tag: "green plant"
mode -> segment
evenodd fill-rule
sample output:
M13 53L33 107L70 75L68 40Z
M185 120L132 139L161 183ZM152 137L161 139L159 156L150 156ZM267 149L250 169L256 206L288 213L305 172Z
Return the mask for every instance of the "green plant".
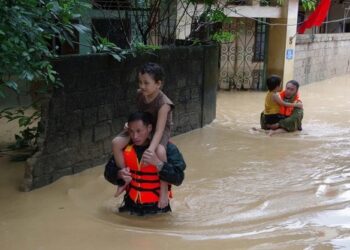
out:
M193 44L193 46L200 45L202 44L202 41L200 39L196 38L192 40Z
M223 24L231 23L232 19L225 14L223 6L215 5L208 5L205 10L199 17L193 30L190 36L191 40L198 39L202 42L206 43L211 41L218 42L228 42L234 40L234 36L232 33L223 30Z
M214 41L221 43L227 43L231 42L235 39L235 35L233 33L225 31L220 31L215 33L214 33L211 38Z
M125 59L129 54L134 56L135 58L137 54L151 53L151 54L157 50L159 50L161 47L157 45L145 45L145 44L141 42L133 43L131 45L131 49L122 49L115 44L111 42L106 38L100 37L98 37L96 43L97 45L92 46L94 54L95 53L106 53L110 55L119 62Z
M0 96L5 97L5 88L10 88L18 93L18 81L26 81L30 82L36 79L44 79L46 83L54 85L59 84L57 80L57 73L53 70L50 59L56 56L55 50L50 43L53 39L57 38L62 42L67 42L72 45L72 39L74 35L74 28L82 32L87 29L83 25L70 23L75 18L80 18L78 13L84 6L87 7L86 3L76 0L62 0L58 1L42 0L20 0L16 1L8 0L0 0Z
M316 8L317 0L300 0L302 5L302 8L306 11L311 11L315 9Z
M160 46L156 45L146 45L140 42L132 44L132 51L141 54L148 53L152 53L160 49Z
M215 23L217 22L226 23L230 23L231 21L231 19L222 11L224 10L218 9L211 9L205 14L207 15L206 19L211 22Z
M312 11L316 8L317 0L299 0L299 2L304 10L307 11ZM282 6L285 2L285 0L276 0L278 5ZM261 2L263 2L267 4L268 4L269 0L261 0Z
M110 55L119 62L126 58L127 54L129 54L130 53L126 50L122 49L115 44L111 42L106 38L102 37L98 37L96 42L97 44L98 45L93 45L92 48L94 53L106 53Z
M24 108L25 107L14 109L9 108L3 109L0 113L0 119L5 118L10 122L16 120L17 120L20 129L19 134L15 134L16 142L8 147L12 149L17 149L21 148L30 147L34 149L37 144L38 136L41 131L40 127L35 124L39 121L41 117L41 113L38 109L33 112L27 110L33 107L32 106Z
M78 14L91 6L82 0L0 0L0 97L6 98L5 90L8 89L19 92L18 82L25 82L30 84L36 81L43 81L45 86L44 91L46 91L52 87L57 87L61 86L57 73L51 64L52 58L56 57L56 48L52 46L52 41L57 39L62 43L66 42L73 47L74 31L84 32L88 30L86 27L80 24L73 24L72 20L76 20L81 16ZM15 136L16 140L16 147L25 146L31 146L35 144L38 137L39 129L35 126L35 122L40 118L40 112L36 111L31 115L25 115L25 108L21 107L15 110L5 109L0 112L0 118L8 119L9 121L18 120L21 130L19 134Z

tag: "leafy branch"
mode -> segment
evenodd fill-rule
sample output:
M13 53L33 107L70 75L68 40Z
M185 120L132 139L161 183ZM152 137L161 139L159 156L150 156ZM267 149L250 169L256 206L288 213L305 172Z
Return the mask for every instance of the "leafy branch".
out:
M89 30L84 25L72 23L80 17L80 13L91 7L82 0L19 0L15 1L11 0L0 0L0 97L6 98L6 90L12 90L19 94L19 83L29 83L40 82L44 85L41 91L46 92L51 88L62 86L57 73L53 68L51 60L57 56L57 48L52 41L58 40L62 44L66 42L73 47L73 41L75 37L74 31L83 32ZM15 137L16 141L15 148L32 146L36 145L37 140L40 130L35 123L40 119L41 111L34 111L30 116L25 112L28 108L20 107L15 109L3 109L0 113L0 119L4 118L10 121L18 120L20 131Z
M30 147L34 149L37 144L37 141L39 137L39 132L41 131L40 127L35 124L39 121L41 117L41 113L38 109L34 112L28 111L29 107L26 108L16 108L18 109L7 108L0 111L0 119L5 118L10 122L17 120L20 130L19 134L15 134L15 138L16 140L15 144L10 145L10 149L16 149Z

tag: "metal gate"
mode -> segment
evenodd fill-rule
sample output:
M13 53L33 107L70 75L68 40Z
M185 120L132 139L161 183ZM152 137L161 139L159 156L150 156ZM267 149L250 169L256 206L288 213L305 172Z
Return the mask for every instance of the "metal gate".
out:
M258 19L259 21L246 18L232 18L232 22L224 25L224 30L235 34L234 42L221 44L220 77L220 89L261 90L265 89L266 65L267 37L267 25L263 22L267 19Z

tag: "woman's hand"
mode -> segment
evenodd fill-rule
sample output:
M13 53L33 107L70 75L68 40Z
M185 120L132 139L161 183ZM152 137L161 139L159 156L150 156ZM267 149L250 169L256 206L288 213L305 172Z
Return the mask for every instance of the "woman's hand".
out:
M303 104L300 102L296 103L294 105L295 108L303 109Z

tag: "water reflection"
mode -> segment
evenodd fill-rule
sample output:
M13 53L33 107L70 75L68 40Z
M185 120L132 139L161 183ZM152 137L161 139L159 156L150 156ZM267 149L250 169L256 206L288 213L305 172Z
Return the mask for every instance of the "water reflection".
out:
M128 248L135 249L145 244L147 249L166 245L166 249L193 248L211 249L217 246L219 240L222 249L246 248L255 249L324 249L341 248L348 249L350 245L350 118L350 101L344 93L350 92L350 84L346 76L335 80L337 84L336 89L332 80L302 87L301 91L306 110L302 132L268 137L265 133L250 129L258 125L258 117L263 105L264 93L219 93L217 119L209 126L177 137L173 139L183 153L188 165L185 183L180 187L174 187L173 214L154 217L133 217L116 213L116 209L122 200L112 198L114 188L106 183L102 176L103 166L88 170L76 176L64 178L46 189L38 190L27 195L34 201L54 197L53 192L58 192L62 200L51 198L51 204L57 203L57 207L73 207L79 214L79 222L83 225L94 221L94 226L106 231L113 229L116 236L131 241L136 233L139 239ZM19 211L18 207L35 206L27 200L26 204L17 201L12 217ZM51 223L55 223L55 216L50 216ZM67 216L71 213L66 209L62 212ZM107 241L103 241L100 245L109 246ZM157 244L148 240L155 237ZM96 229L92 228L90 233L96 233ZM19 224L26 223L23 219Z
M214 123L201 130L195 131L173 139L183 151L189 167L185 184L179 188L175 188L175 196L172 215L153 218L131 218L127 216L112 216L111 212L118 203L106 196L108 208L94 215L100 218L126 228L139 231L157 233L164 236L172 235L192 240L201 240L285 237L308 238L307 234L298 236L301 231L313 232L317 228L339 227L346 228L350 225L347 206L350 200L350 193L348 185L350 174L347 168L350 162L350 130L346 110L339 114L331 113L331 120L324 120L324 117L305 119L303 132L268 138L265 133L250 130L250 128L257 125L257 119L263 99L263 93L219 93L218 116ZM314 108L307 109L306 114L315 112L313 100L307 99L308 90L312 90L312 86L308 86L302 89L306 105ZM327 100L324 107L317 102L317 113L322 115L330 113L329 106L331 100ZM76 202L83 192L90 193L90 191L79 189L71 198ZM78 202L80 205L89 202L89 198ZM96 188L96 183L90 185L91 190ZM244 105L243 110L238 107Z

